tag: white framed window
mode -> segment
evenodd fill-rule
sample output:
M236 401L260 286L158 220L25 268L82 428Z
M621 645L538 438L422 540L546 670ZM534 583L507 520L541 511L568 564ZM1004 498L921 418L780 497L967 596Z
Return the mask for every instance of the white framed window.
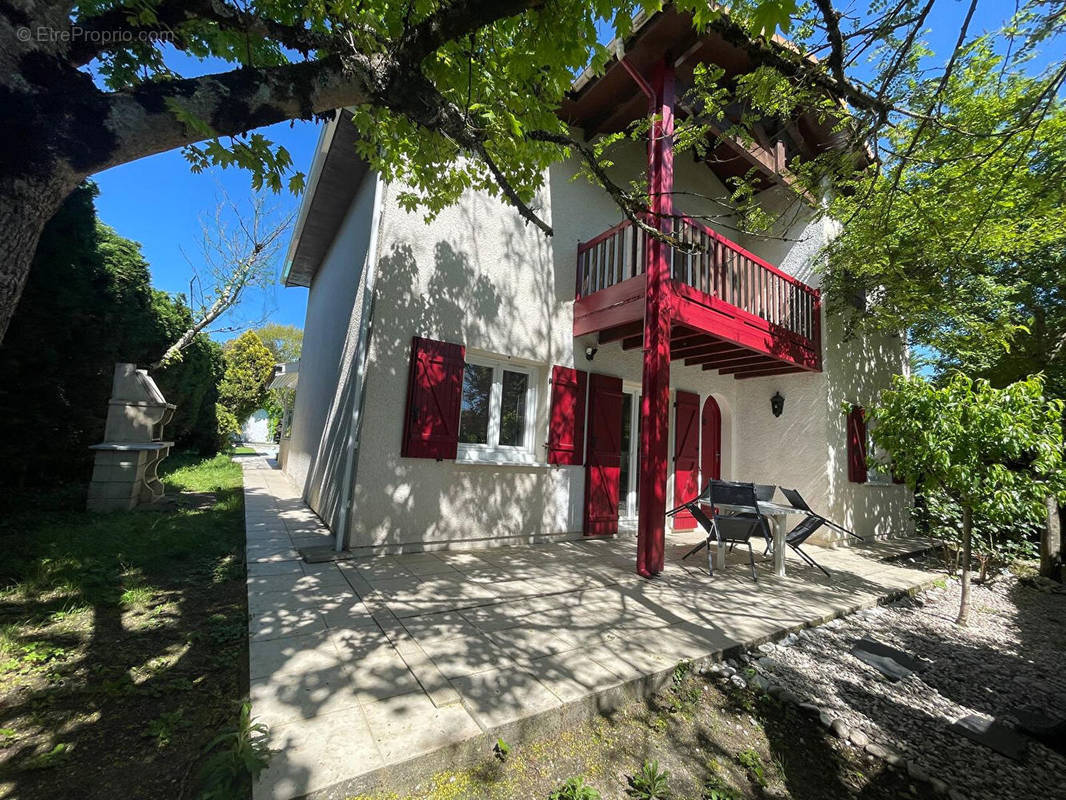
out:
M534 443L536 412L537 371L533 368L490 357L468 355L464 368L460 412L459 439L457 460L469 462L504 463L533 463L535 459Z

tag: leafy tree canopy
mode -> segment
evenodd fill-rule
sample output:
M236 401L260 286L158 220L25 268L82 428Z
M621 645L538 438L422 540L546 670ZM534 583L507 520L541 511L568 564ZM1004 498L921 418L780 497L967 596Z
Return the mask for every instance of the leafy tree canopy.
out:
M225 371L219 386L219 403L230 412L237 421L241 422L262 406L266 398L266 386L273 374L275 363L274 356L254 331L247 331L240 336L226 343L224 350Z
M301 352L303 330L294 326L275 323L270 323L257 328L256 332L263 343L271 352L277 363L285 363L299 360Z
M1050 494L1062 499L1066 493L1066 475L1062 429L1063 401L1045 398L1043 377L1038 375L997 390L984 380L976 380L956 372L939 387L920 377L897 376L872 412L871 431L875 444L889 454L892 470L913 488L924 487L944 494L963 509L963 603L959 622L965 622L968 596L972 519L992 524L991 530L1004 531L1008 525L1040 518Z
M844 225L828 251L828 295L838 310L859 292L866 293L864 312L855 318L864 326L896 331L908 327L913 341L937 351L943 372L959 366L997 376L1000 385L1045 368L1051 373L1052 391L1061 396L1061 360L1066 326L1062 277L1066 264L1066 109L1057 96L1047 98L1047 80L1006 69L1005 60L985 37L961 53L951 79L935 97L940 81L914 81L914 95L939 108L940 125L916 118L888 132L880 145L890 166L855 178L833 204L832 212ZM1013 345L1032 356L1024 369L1000 369Z

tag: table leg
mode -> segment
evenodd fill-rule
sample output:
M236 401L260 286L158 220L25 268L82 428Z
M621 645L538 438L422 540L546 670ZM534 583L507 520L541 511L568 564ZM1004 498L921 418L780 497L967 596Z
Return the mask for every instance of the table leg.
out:
M785 520L780 517L774 517L772 535L774 544L773 553L773 567L775 576L785 576L786 572L785 561L785 552L786 546L785 542L786 532L786 527Z

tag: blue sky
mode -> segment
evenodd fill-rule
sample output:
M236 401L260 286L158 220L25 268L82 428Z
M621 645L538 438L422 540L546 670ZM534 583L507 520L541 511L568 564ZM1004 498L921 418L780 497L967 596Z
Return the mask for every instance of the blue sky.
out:
M100 218L122 235L139 242L151 267L154 286L172 293L186 292L192 271L182 251L193 259L199 251L202 216L211 216L223 192L232 200L242 201L252 193L248 174L238 169L217 169L193 175L180 151L171 151L108 170L94 177L101 191L96 203ZM225 322L231 325L263 319L303 327L307 291L301 288L284 288L278 284L268 289L251 291L239 310ZM307 122L278 124L261 130L268 138L288 149L298 170L308 172L320 126ZM968 3L951 0L937 4L930 20L930 40L935 50L945 52L952 47ZM975 32L998 28L1010 5L995 0L981 2L971 30ZM168 61L180 72L189 75L226 69L224 62L197 62L178 54ZM280 212L298 207L299 199L286 192L269 198L269 203ZM275 266L280 277L287 239ZM233 333L219 333L216 338L229 338Z

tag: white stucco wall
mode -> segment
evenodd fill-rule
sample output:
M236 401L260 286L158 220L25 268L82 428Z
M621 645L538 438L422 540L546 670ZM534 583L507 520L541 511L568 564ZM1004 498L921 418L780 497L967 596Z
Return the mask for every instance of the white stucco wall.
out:
M530 541L545 536L580 536L584 498L584 467L498 466L400 458L411 339L416 335L465 345L469 352L509 357L536 370L536 459L544 462L552 364L622 377L626 384L640 386L641 351L623 351L618 343L602 346L590 364L583 353L596 336L573 339L572 312L577 246L620 221L620 213L605 193L573 177L576 165L562 162L549 170L545 187L533 207L555 227L549 240L500 201L472 192L427 225L420 212L409 214L395 205L396 187L386 187L378 248L375 308L350 536L352 548L396 549ZM715 397L723 411L723 477L798 487L813 505L866 532L900 532L906 527L906 492L902 487L847 484L843 400L869 405L889 374L903 368L900 343L843 342L831 325L823 328L825 371L743 380L673 362L670 387ZM363 256L371 210L362 191L312 288L288 470L303 481L311 505L331 523L335 507L342 427L338 409L347 408L347 372L358 305L354 284ZM724 198L725 190L705 165L681 158L675 166L678 211L711 217L710 225L805 282L818 285L812 261L831 229L782 190L768 190L761 198L782 220L767 238L739 235L720 204L693 195ZM644 167L644 148L635 145L617 159L617 176L623 180ZM773 418L769 399L776 390L786 396L785 414ZM672 465L666 500L673 502Z
M350 376L361 307L362 271L370 234L375 176L368 172L358 191L334 242L317 273L309 291L300 367L300 380L294 406L291 433L283 469L303 491L310 506L331 526L335 522L341 474L343 470L348 421L351 413Z

